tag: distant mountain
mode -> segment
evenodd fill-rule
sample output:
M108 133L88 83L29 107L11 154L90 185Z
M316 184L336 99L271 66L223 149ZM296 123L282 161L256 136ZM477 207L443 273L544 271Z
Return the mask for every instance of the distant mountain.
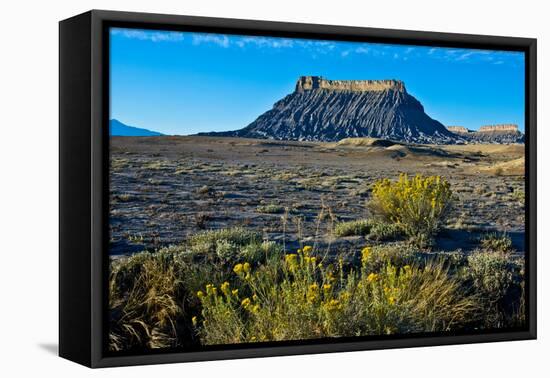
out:
M115 119L110 119L110 135L113 136L161 136L165 134L141 128L126 125L119 121Z
M423 143L454 143L461 140L460 136L447 130L441 123L429 117L420 102L406 91L404 82L396 80L353 80L347 81L329 80L316 76L303 76L298 79L294 92L275 103L272 109L259 116L255 121L241 130L217 133L202 133L206 135L231 136L283 140L318 141L338 141L345 138L366 137L389 139L402 142Z

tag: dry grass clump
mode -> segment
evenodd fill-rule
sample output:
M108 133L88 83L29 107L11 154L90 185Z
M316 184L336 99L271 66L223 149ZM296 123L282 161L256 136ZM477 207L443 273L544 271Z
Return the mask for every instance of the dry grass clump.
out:
M109 306L110 310L109 333L109 349L115 351L146 347L151 349L171 347L177 345L176 328L176 319L181 313L181 308L176 301L178 290L178 277L172 256L161 254L154 255L147 253L141 253L127 259L127 261L114 264L109 279Z
M123 202L128 202L132 201L136 199L136 196L129 193L124 193L114 196L114 200L116 201Z
M525 205L525 193L523 190L516 188L515 188L512 194L512 198L513 198L519 203L522 205Z
M204 196L208 195L212 193L212 188L206 185L203 186L197 189L197 193Z
M194 215L194 220L197 227L197 228L201 229L205 229L207 225L208 222L212 219L212 215L208 213L203 212L199 212Z
M147 170L161 170L166 168L167 166L167 162L163 160L152 160L147 162L142 165L142 169Z

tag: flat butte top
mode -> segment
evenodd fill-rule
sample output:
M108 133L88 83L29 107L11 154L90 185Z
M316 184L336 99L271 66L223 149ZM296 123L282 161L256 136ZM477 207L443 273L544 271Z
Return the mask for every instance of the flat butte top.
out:
M296 92L301 92L319 89L339 91L352 91L357 92L378 91L393 90L401 92L405 92L405 86L403 82L399 80L329 80L319 76L301 76L298 80L296 86Z

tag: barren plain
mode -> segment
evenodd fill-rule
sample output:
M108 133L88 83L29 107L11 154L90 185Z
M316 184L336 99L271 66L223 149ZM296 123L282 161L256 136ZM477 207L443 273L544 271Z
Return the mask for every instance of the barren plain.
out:
M524 252L525 212L524 145L473 144L469 145L415 145L368 138L352 138L333 143L277 141L239 138L195 136L183 137L115 137L111 137L110 198L110 255L118 257L145 250L153 251L164 246L181 243L199 231L240 226L262 231L265 239L283 244L288 250L306 242L331 253L342 253L370 243L364 236L336 237L333 229L340 222L369 218L368 202L373 182L383 178L396 179L400 173L432 175L441 175L450 181L455 198L451 214L433 246L434 251L471 251L478 245L480 236L491 232L506 233L512 240L516 253Z

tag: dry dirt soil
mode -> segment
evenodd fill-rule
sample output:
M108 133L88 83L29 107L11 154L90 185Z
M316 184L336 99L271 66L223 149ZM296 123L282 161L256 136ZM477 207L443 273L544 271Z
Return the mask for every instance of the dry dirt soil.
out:
M524 145L455 145L451 146L407 145L366 138L346 139L336 143L292 142L233 138L195 137L111 137L110 197L110 255L119 256L181 242L198 231L242 225L261 231L266 239L284 242L288 249L301 243L315 243L335 252L342 252L366 243L364 237L335 238L330 231L336 222L370 217L367 206L373 182L382 178L397 178L401 172L409 174L440 175L448 179L457 198L451 215L434 248L440 251L462 250L471 251L478 245L480 236L488 232L505 232L512 238L514 247L521 254L524 250L525 213L522 197L524 190Z

